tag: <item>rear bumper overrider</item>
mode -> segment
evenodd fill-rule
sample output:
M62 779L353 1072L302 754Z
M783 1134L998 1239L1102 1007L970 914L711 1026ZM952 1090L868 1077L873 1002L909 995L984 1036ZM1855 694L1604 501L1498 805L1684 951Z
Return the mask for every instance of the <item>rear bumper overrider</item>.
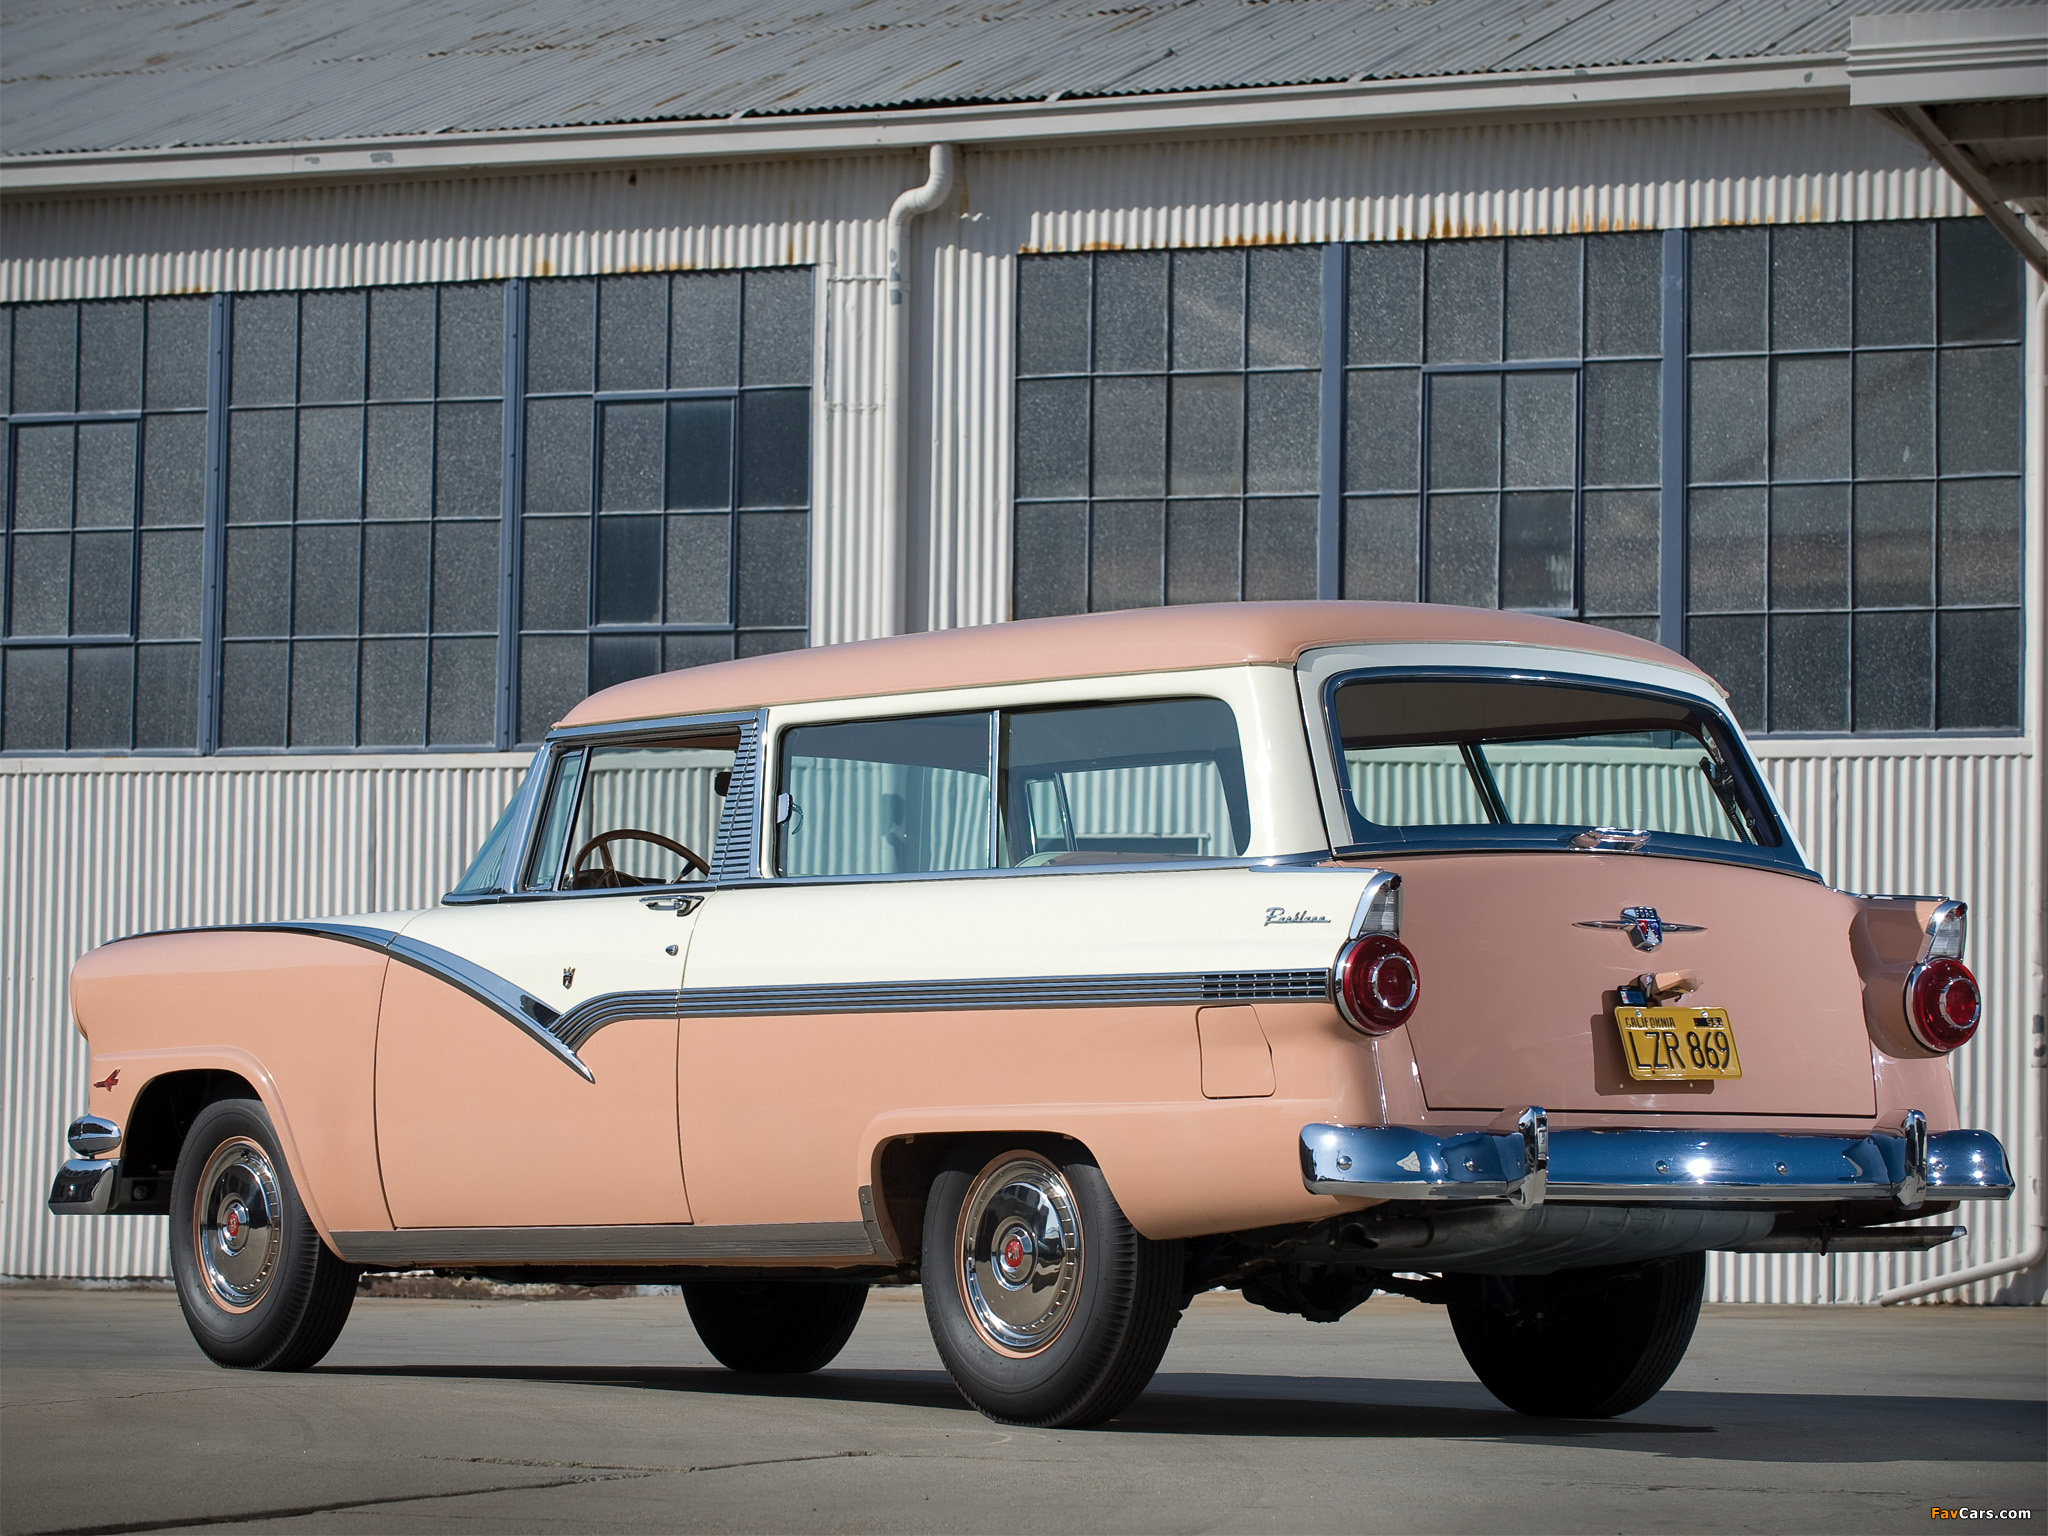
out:
M2015 1186L2002 1146L1991 1133L1969 1129L1929 1134L1921 1111L1908 1112L1900 1128L1857 1135L1633 1128L1550 1130L1542 1108L1522 1110L1511 1129L1443 1133L1406 1126L1351 1127L1317 1124L1302 1128L1300 1153L1305 1184L1312 1193L1410 1201L1505 1202L1524 1207L1554 1201L1643 1205L1731 1203L1782 1206L1886 1198L1908 1211L1929 1201L2007 1199Z

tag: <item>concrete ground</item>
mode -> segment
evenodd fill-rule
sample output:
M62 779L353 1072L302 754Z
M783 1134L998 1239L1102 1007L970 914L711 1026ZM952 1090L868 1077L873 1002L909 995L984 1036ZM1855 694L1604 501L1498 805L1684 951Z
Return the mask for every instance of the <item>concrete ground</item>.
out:
M1224 1294L1197 1299L1148 1393L1110 1427L1084 1433L1002 1429L963 1405L936 1360L916 1291L876 1292L846 1353L827 1372L799 1381L737 1377L711 1363L676 1297L564 1301L360 1300L339 1345L317 1370L295 1376L222 1372L201 1357L167 1291L0 1291L0 1529L9 1534L164 1531L207 1526L318 1532L798 1531L1129 1532L1890 1531L1928 1528L1931 1508L2024 1509L2048 1532L2048 1315L2037 1309L1708 1309L1687 1360L1666 1390L1637 1412L1607 1424L1527 1420L1501 1409L1468 1373L1441 1310L1378 1298L1335 1326L1277 1317Z

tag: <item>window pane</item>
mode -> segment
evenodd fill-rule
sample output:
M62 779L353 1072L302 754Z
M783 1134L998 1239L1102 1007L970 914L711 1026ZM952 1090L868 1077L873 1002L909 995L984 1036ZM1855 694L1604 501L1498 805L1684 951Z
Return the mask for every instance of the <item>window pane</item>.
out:
M288 411L237 411L230 418L230 433L227 516L229 521L288 521L292 518L295 447L294 412Z
M653 635L606 635L591 636L589 659L589 688L592 693L619 683L658 672L661 666L660 637Z
M1696 231L1690 238L1689 291L1689 335L1693 353L1761 351L1765 344L1765 316L1767 281L1767 234L1760 230Z
M704 388L732 388L739 383L740 276L735 272L676 275L671 286L671 387L679 389Z
M133 652L128 646L74 648L71 659L69 747L73 750L125 750L131 743Z
M564 512L589 512L592 498L591 468L592 406L587 399L534 400L527 404L524 487L525 510L531 513Z
M2021 631L2018 610L1942 612L1937 618L1937 726L1942 729L2010 730L2020 727Z
M734 656L739 659L763 655L776 654L803 649L807 643L807 636L800 632L765 630L759 631L747 630L738 632L731 637Z
M137 634L145 638L187 639L199 636L203 535L194 529L142 533Z
M297 516L302 520L348 518L361 516L363 495L363 412L355 407L301 410L298 414Z
M669 326L667 310L669 279L660 276L610 277L601 280L599 298L598 387L603 390L660 390L667 377L666 355Z
M2019 255L1985 219L1973 218L1940 220L1936 225L1938 246L1940 338L1943 342L2017 340L2022 336L2021 303L2023 287Z
M203 415L148 416L143 423L142 521L146 524L198 524L203 520L205 475L205 419Z
M595 329L595 282L588 279L557 279L528 284L528 319L527 389L531 392L586 391L593 387L593 353Z
M0 305L0 415L11 413L12 378L13 370L13 306Z
M300 642L292 646L289 737L292 746L345 748L355 745L356 646L350 641Z
M1247 253L1247 362L1249 366L1316 366L1321 357L1321 248L1305 246L1275 249L1253 249Z
M622 517L606 516L597 519L596 623L650 624L660 620L660 596L662 519L649 516Z
M11 650L4 653L4 689L0 689L0 698L4 698L4 715L0 715L0 748L11 751L64 750L68 691L68 652L61 648Z
M522 627L530 629L584 629L589 622L589 548L591 536L589 518L528 518L524 520L522 532Z
M425 518L432 510L434 407L423 405L371 406L367 413L367 437L365 457L366 515L371 518Z
M15 434L15 483L14 526L18 528L55 529L72 525L76 428L68 425L21 427Z
M2018 472L2020 466L2021 418L2020 349L2009 348L1942 351L1938 365L1939 415L1939 467L1942 474Z
M1868 352L1855 357L1854 405L1855 469L1858 476L1921 475L1933 473L1933 370L1930 352Z
M1848 593L1849 494L1846 486L1779 487L1771 492L1770 567L1771 606L1775 609L1847 607Z
M1088 483L1089 384L1084 379L1018 383L1017 388L1016 496L1023 498L1086 495Z
M1765 364L1760 358L1718 361L1694 361L1690 366L1688 446L1692 479L1693 483L1761 480L1764 475L1767 390Z
M1577 380L1569 373L1511 373L1503 376L1503 485L1537 488L1569 488L1574 485L1577 442ZM1588 421L1589 458L1593 423Z
M195 744L198 668L198 646L143 646L136 651L136 695L134 745L139 750L174 748L191 749Z
M1158 502L1100 502L1094 506L1090 536L1090 581L1089 608L1094 611L1157 606L1162 602L1163 509Z
M35 304L15 307L12 388L12 409L17 412L71 412L76 406L77 333L77 306L72 304ZM63 707L61 691L56 706L60 733Z
M734 658L734 637L728 634L686 634L662 636L662 669L671 671L693 666L713 664Z
M426 287L373 289L369 296L369 397L381 400L427 399L433 397L436 313L434 289Z
M524 742L537 742L586 692L586 640L580 635L567 637L523 636L520 647L519 698L520 739Z
M208 352L211 302L205 298L153 299L147 305L147 325L145 402L150 409L205 407L207 399Z
M1172 367L1182 370L1235 369L1243 366L1244 328L1244 262L1241 250L1177 252L1172 257Z
M1498 547L1497 498L1491 494L1474 495L1434 495L1429 498L1427 601L1488 608L1498 606L1496 559Z
M1848 615L1841 615L1773 616L1769 622L1769 729L1776 731L1838 732L1848 729Z
M1242 375L1178 376L1171 381L1171 412L1169 456L1169 488L1175 494L1233 494L1243 489L1244 383Z
M436 408L436 449L435 514L442 517L494 517L500 514L502 473L501 455L502 408L494 402L478 404L443 404Z
M291 528L263 528L230 529L226 536L226 584L223 631L230 636L281 636L290 633L291 567Z
M302 299L298 397L304 402L359 401L364 398L367 321L367 293L356 291L307 293Z
M1777 350L1848 346L1850 339L1850 227L1841 223L1778 227L1772 231L1771 320L1772 347Z
M1854 494L1854 600L1858 606L1883 607L1930 604L1933 598L1933 484L1858 484Z
M1099 371L1157 371L1165 367L1166 259L1162 253L1101 255L1095 258L1095 368Z
M740 400L740 505L749 507L800 506L807 502L810 477L810 422L808 390L749 393Z
M1502 241L1487 240L1432 243L1426 249L1428 291L1426 312L1427 360L1434 363L1494 361L1500 358L1502 311Z
M83 635L117 635L131 633L133 535L126 532L81 533L75 538L72 556L72 598L71 633Z
M297 299L291 295L241 295L232 300L232 348L230 356L231 404L289 404L294 399L297 374Z
M133 422L80 424L77 443L75 523L78 527L129 527L135 522L135 458L137 431Z
M1421 375L1413 370L1354 372L1346 380L1346 488L1353 491L1410 490L1417 488Z
M1933 340L1933 295L1931 230L1925 223L1855 225L1856 294L1855 301L1855 338L1858 346L1923 345Z
M1588 615L1644 614L1657 612L1660 541L1659 497L1650 491L1588 492L1583 496L1583 606Z
M989 722L986 714L969 714L795 728L783 736L781 785L792 801L789 817L777 828L777 868L788 876L905 873L987 868L990 864Z
M1249 601L1310 600L1317 595L1317 503L1310 498L1250 499L1245 504L1244 569L1244 598Z
M599 509L603 510L659 510L663 504L663 428L665 407L657 402L606 405L603 414L603 445Z
M503 391L504 290L501 284L446 286L439 290L439 336L437 393L441 396L501 396Z
M1508 609L1570 609L1573 599L1574 544L1573 531L1573 495L1568 491L1508 493L1501 498L1500 607Z
M1933 688L1932 667L1933 615L1926 613L1864 613L1855 615L1853 626L1854 728L1859 731L1903 731L1928 729L1932 723Z
M301 526L296 532L296 556L293 567L292 633L299 635L354 635L357 630L359 529L348 525Z
M1580 241L1574 238L1524 238L1506 241L1507 279L1506 322L1508 359L1576 358L1579 354L1580 326Z
M724 624L730 622L730 596L732 521L727 515L669 516L666 533L666 620L671 623Z
M267 643L230 643L223 646L220 723L221 746L232 748L264 747L281 748L287 744L288 648L283 642Z
M738 585L737 622L744 625L802 625L806 620L808 587L808 515L793 513L744 513L738 518L737 539Z
M742 382L747 385L808 384L811 378L813 276L810 268L747 272L744 276L742 328Z
M429 627L428 595L431 569L428 526L417 523L368 525L363 532L362 632L366 634L424 634Z
M1019 261L1017 271L1018 293L1018 374L1031 375L1086 372L1088 368L1090 259L1086 256L1032 257Z
M2018 480L1976 480L1942 483L1939 498L1939 600L1944 604L2018 604L2021 594L2021 506Z
M1774 359L1772 367L1772 474L1777 479L1832 478L1849 474L1849 360L1845 357Z
M732 468L733 402L725 400L670 401L667 406L668 427L665 500L667 508L730 508L733 499Z
M1246 381L1246 488L1256 492L1315 492L1319 480L1320 373L1314 372L1249 375Z
M1166 380L1162 378L1101 378L1094 384L1093 489L1098 496L1160 495L1165 489L1166 421ZM1033 482L1050 487L1041 494L1073 494L1083 487L1064 473L1052 475L1034 458ZM1042 385L1034 389L1078 391L1043 397L1049 403L1085 399L1085 385ZM1087 462L1074 453L1072 468Z
M1236 601L1240 593L1239 553L1241 544L1240 507L1235 501L1173 504L1168 509L1166 553L1166 602L1179 603Z
M1499 484L1500 402L1500 376L1492 374L1438 375L1431 381L1429 404L1429 487L1433 489L1483 488Z
M1654 355L1661 350L1662 237L1656 234L1589 236L1586 242L1587 293L1586 350L1589 356Z
M84 411L130 410L140 408L142 390L143 306L139 301L86 303L79 307L79 410ZM126 715L122 716L122 745L126 745Z
M500 549L500 527L496 521L442 523L433 530L433 629L438 633L470 631L494 632L497 627L497 583Z
M1087 611L1087 510L1080 504L1060 505L1019 505L1015 513L1015 567L1013 613L1016 618L1031 618Z
M10 633L19 636L54 636L69 633L71 537L65 533L17 534L12 541L10 579L11 613Z
M1589 365L1583 372L1586 417L1584 431L1585 482L1590 485L1653 485L1660 480L1660 446L1661 383L1659 366L1653 363Z
M1344 515L1342 596L1348 600L1415 601L1420 596L1418 563L1419 521L1417 501L1412 497L1377 497L1347 499Z
M360 650L360 744L366 747L408 747L424 745L426 666L426 641L413 639L364 641Z
M1721 618L1692 617L1687 623L1687 655L1729 692L1729 706L1739 722L1752 731L1764 729L1764 619L1760 616Z
M1421 361L1422 247L1413 244L1354 245L1348 249L1347 361L1352 364L1377 363L1416 363Z

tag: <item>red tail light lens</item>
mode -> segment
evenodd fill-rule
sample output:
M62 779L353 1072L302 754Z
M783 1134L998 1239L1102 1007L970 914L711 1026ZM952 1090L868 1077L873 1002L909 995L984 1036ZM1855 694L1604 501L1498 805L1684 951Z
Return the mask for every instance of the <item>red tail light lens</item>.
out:
M1351 942L1339 955L1335 971L1335 993L1340 1012L1352 1026L1369 1035L1382 1035L1404 1024L1413 1013L1419 994L1419 971L1412 953L1397 939L1384 934L1371 934Z
M1958 1048L1972 1039L1981 1018L1981 994L1973 973L1959 960L1945 958L1928 961L1914 968L1906 984L1906 1013L1913 1035L1928 1049L1946 1053Z

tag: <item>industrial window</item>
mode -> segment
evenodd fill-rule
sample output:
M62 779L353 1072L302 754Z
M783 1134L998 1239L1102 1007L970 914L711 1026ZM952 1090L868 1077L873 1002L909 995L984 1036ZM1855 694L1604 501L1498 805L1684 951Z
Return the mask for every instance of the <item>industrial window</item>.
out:
M2018 257L1984 220L1700 232L1690 244L1689 652L1726 685L1743 720L1776 731L2015 729L2021 724L2021 275Z
M198 694L210 301L201 298L0 307L0 409L7 411L4 671L0 671L0 748L37 751L191 747Z
M764 271L537 281L528 285L522 602L519 647L521 736L533 740L588 690L665 669L801 647L807 638L812 287L808 268Z

